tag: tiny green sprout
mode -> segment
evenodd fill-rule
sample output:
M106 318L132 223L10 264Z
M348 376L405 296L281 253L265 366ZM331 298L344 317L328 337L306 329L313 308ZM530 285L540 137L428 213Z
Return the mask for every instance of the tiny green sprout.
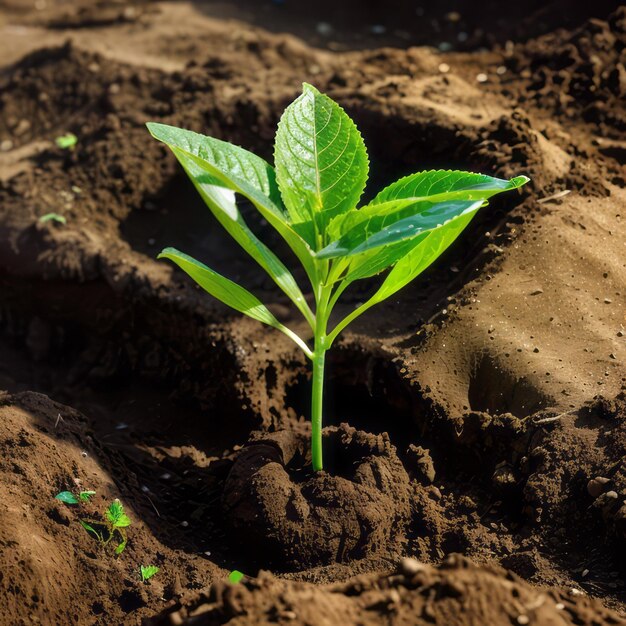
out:
M65 224L68 222L64 216L57 213L51 212L39 217L38 221L41 223L45 223L51 221L53 221L61 224Z
M244 577L245 576L241 571L237 570L232 570L234 571L231 571L228 577L229 582L233 584L238 584Z
M140 570L142 581L143 582L147 581L160 571L160 569L158 566L150 565L147 566L141 565Z
M117 499L109 505L105 512L104 520L84 519L79 520L85 530L96 537L103 547L106 547L114 538L118 538L118 544L114 551L116 555L121 554L126 547L128 539L127 538L126 528L132 523L130 519L124 511L123 506Z
M65 134L55 138L55 142L58 147L62 149L73 149L78 141L77 136L69 132Z
M58 500L67 504L78 504L81 502L88 502L92 496L93 496L97 493L91 490L84 491L79 491L78 496L73 493L69 491L65 491L61 492L54 497Z
M278 125L274 154L275 168L261 158L237 146L190 131L158 123L146 124L153 137L169 146L216 219L288 297L309 326L313 341L282 324L254 294L193 258L173 248L165 248L158 257L172 260L207 292L234 309L282 332L297 344L312 363L311 425L312 429L311 453L313 470L322 470L322 414L325 356L341 332L362 313L396 293L425 270L451 245L481 207L494 195L521 187L530 180L524 175L507 180L463 171L435 170L418 172L400 179L379 191L369 202L361 203L370 165L364 142L354 123L338 104L309 84L304 84L302 94L285 110ZM273 251L253 234L236 202L236 195L244 197L283 238L301 264L310 284L314 307L310 305L293 275ZM345 290L358 280L369 278L387 272L376 292L340 320L331 322L331 313Z

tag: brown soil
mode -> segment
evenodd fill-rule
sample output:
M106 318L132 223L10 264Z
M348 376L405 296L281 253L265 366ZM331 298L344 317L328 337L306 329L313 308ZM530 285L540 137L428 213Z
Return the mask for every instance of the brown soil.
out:
M150 617L155 623L232 624L268 623L626 624L626 350L624 345L626 90L626 9L600 2L563 13L563 2L537 3L524 16L461 3L426 10L440 30L411 22L404 3L381 16L376 3L346 3L344 16L333 2L322 15L293 3L104 3L12 0L3 4L0 28L0 377L0 624L137 624ZM448 253L415 283L356 322L331 355L328 369L327 472L308 474L306 362L285 338L227 310L154 256L164 245L175 245L250 287L288 324L305 332L270 282L225 238L171 158L144 130L147 119L171 123L233 141L270 158L277 118L305 79L326 91L353 115L369 148L373 173L368 191L420 168L459 167L505 176L524 173L533 179L518 197L498 199L474 221ZM132 518L127 550L117 558L81 528L78 519L96 517L117 497ZM96 489L92 503L66 506L53 499L59 490ZM79 137L74 151L57 148L53 139L68 131ZM346 294L344 312L363 300L371 283ZM256 232L273 245L280 245L265 224L251 216ZM162 568L149 583L140 582L139 565ZM240 586L223 583L232 568L248 575ZM66 216L66 225L37 220L51 211ZM320 38L319 21L331 23L333 35ZM408 45L437 45L455 40L451 51Z

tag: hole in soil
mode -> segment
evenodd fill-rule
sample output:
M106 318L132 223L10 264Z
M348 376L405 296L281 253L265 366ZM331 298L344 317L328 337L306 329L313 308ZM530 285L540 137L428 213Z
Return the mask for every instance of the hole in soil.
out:
M546 407L549 401L533 387L525 378L521 378L504 368L492 357L485 355L480 360L469 380L468 399L471 410L487 412L493 414L511 413L517 417L524 418Z

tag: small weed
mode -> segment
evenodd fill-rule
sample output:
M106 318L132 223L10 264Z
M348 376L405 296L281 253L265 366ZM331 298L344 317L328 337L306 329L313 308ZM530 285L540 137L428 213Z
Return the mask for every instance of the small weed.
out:
M54 221L61 224L66 224L67 222L65 217L57 213L51 212L42 216L37 220L41 223L45 223L50 221Z
M80 491L77 495L69 491L63 491L57 494L54 498L66 504L78 504L82 502L88 502L92 496L93 496L97 493L91 490L87 490L85 491Z
M127 538L126 527L130 526L132 522L124 511L123 506L117 499L107 509L103 521L91 519L83 519L79 520L80 523L87 532L95 536L102 546L105 547L115 538L119 541L114 551L116 555L121 554L126 547L128 539Z
M233 570L229 575L228 579L230 583L234 584L238 584L244 577L245 576L242 572L237 570Z
M140 568L141 577L143 582L147 581L160 571L159 567L154 565L150 565L144 566L143 564Z
M58 147L62 149L74 149L75 146L78 140L76 136L72 133L67 133L60 136L55 139L55 142Z

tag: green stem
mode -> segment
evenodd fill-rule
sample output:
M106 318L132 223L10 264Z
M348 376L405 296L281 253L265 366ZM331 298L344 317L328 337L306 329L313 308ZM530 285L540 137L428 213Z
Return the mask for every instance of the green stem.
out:
M312 457L312 463L314 471L319 471L323 469L322 432L323 396L325 356L326 354L325 335L316 337L314 355L313 354L312 391L311 420L312 424L312 441L311 445Z

